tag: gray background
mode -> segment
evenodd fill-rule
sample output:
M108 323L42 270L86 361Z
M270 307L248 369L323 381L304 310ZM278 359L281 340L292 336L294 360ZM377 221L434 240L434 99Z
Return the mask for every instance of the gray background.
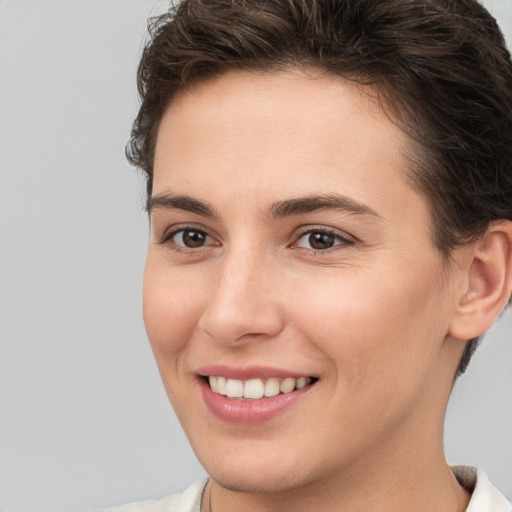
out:
M148 225L142 210L144 182L124 160L124 146L137 105L134 76L148 15L160 12L166 4L152 0L50 1L0 0L0 260L0 512L71 512L158 496L181 488L204 474L193 455L164 395L145 335L141 315L141 284ZM450 462L482 466L505 493L512 499L512 314L508 311L486 339L467 375L457 385L448 414L446 449ZM512 0L486 1L512 40Z

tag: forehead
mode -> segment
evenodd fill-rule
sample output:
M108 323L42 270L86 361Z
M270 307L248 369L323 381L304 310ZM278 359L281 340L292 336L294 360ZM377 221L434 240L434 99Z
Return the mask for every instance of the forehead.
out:
M234 132L241 127L245 132L250 125L259 126L261 135L270 134L269 123L275 126L277 122L281 128L289 128L292 123L297 136L302 128L302 135L315 135L317 127L324 126L327 119L337 117L341 118L350 116L351 124L362 122L366 123L370 129L373 124L386 125L399 135L400 139L405 140L405 135L396 128L382 105L381 98L373 86L362 85L354 81L313 69L307 71L295 69L284 71L253 72L241 71L232 71L179 90L164 113L161 128L178 116L181 129L188 127L196 127L199 122L207 122L215 124L222 120L230 124ZM162 138L162 128L157 134Z
M159 194L169 189L183 188L207 199L215 192L225 189L252 202L257 195L268 201L313 194L341 193L363 202L371 202L385 210L396 205L397 201L407 202L409 196L415 194L407 179L407 161L404 154L409 144L408 138L392 121L383 109L373 90L346 79L330 75L287 71L267 73L232 72L200 84L177 95L164 114L158 133L155 156L153 195Z

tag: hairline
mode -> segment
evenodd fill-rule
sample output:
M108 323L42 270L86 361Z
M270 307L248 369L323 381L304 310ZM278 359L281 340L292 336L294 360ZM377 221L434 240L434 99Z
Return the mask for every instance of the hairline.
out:
M443 248L436 231L440 228L436 224L433 200L422 187L418 177L424 173L423 168L434 164L433 159L426 156L426 148L420 141L415 139L405 127L409 120L407 114L400 114L398 108L404 106L397 90L391 85L379 81L368 75L361 75L353 76L332 71L318 62L288 59L283 59L274 63L219 63L218 68L207 74L185 81L170 94L164 107L160 110L158 118L152 128L151 140L152 148L152 164L151 172L146 173L147 179L146 204L148 204L151 198L154 173L154 160L158 135L162 121L171 104L178 100L181 95L194 92L215 79L234 73L247 73L261 76L283 72L296 71L311 79L317 79L327 76L348 80L358 86L359 90L375 101L381 111L405 136L406 143L400 148L400 153L405 162L405 179L411 188L422 195L427 202L430 220L429 225L430 236L433 246L441 257L444 266L447 271L452 261L454 246Z

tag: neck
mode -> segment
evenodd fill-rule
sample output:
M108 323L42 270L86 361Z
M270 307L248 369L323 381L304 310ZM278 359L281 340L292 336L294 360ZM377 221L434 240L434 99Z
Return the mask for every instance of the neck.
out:
M449 512L465 512L470 499L470 494L460 486L450 469L444 462L440 468L430 471L422 465L422 461L414 461L410 472L401 476L392 470L378 477L373 470L367 472L364 483L359 481L357 475L339 476L330 482L315 482L299 488L275 493L249 493L226 489L211 479L203 500L202 512L237 512L241 510L248 512L290 512L299 510L303 512L315 512L319 510L326 512L351 512L370 509L374 512L431 512L442 510Z

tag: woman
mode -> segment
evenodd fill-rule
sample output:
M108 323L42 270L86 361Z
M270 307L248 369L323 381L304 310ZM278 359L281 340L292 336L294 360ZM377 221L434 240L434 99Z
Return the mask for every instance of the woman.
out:
M272 0L184 0L173 13L156 19L138 71L142 103L129 146L130 160L146 172L151 231L144 285L144 320L165 388L196 455L212 478L194 485L183 494L123 507L119 511L354 511L509 511L512 507L479 470L448 467L443 450L443 421L454 380L466 368L478 342L507 304L512 288L512 66L496 21L475 0Z

